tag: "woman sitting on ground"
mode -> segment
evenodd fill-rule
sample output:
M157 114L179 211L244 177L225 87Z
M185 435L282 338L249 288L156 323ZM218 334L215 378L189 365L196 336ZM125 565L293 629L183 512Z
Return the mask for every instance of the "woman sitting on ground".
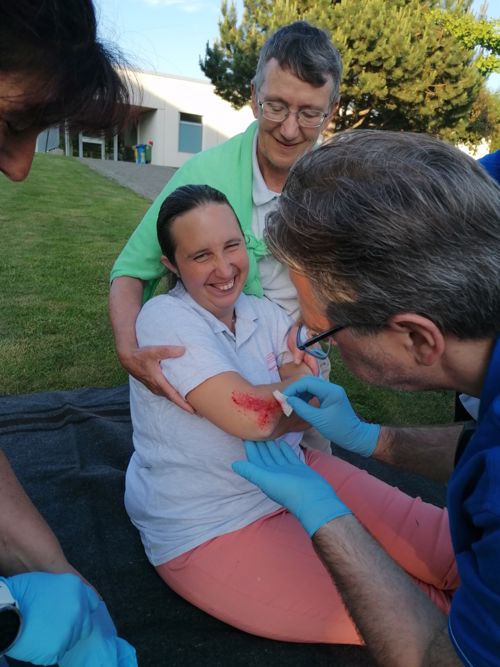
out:
M195 410L192 415L130 377L130 394L135 450L127 471L125 502L130 517L139 530L148 557L164 581L181 596L213 616L252 634L285 641L360 644L360 640L340 597L298 520L231 469L232 462L244 457L242 439L263 440L280 437L332 484L340 498L441 609L447 610L457 578L445 511L410 497L361 470L333 456L301 447L302 430L307 426L294 415L286 417L272 393L310 371L306 364L281 363L287 354L287 334L291 324L288 314L269 300L242 294L249 266L241 228L225 196L208 186L181 186L165 199L158 217L158 236L165 265L179 281L169 293L146 302L136 322L139 345L185 345L185 355L162 362L163 373Z

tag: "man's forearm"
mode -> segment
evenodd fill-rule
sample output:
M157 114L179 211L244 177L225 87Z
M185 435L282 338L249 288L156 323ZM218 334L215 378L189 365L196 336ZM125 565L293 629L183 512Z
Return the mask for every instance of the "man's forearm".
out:
M352 515L337 518L323 525L313 536L314 547L333 579L363 639L379 664L388 667L458 667L460 663L446 635L446 618L406 574L389 557ZM439 639L440 650L437 659L433 648Z
M123 364L125 356L129 350L137 347L135 327L137 317L142 305L143 291L143 284L141 280L131 277L123 276L115 279L111 285L109 299L109 315L115 339L116 350L121 363Z
M405 428L383 426L380 433L376 448L372 456L379 460L417 473L444 483L448 480L453 470L456 450L459 439L463 429L463 424L452 424L448 426L409 427Z
M69 564L56 537L28 497L15 475L4 454L0 451L0 573L3 577L30 571L43 571L52 573L75 572L74 568Z

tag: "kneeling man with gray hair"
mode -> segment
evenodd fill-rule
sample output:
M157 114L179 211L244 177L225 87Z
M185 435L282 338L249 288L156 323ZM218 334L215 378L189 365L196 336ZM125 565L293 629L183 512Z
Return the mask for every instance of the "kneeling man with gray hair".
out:
M319 555L332 576L368 648L383 667L452 666L464 664L482 667L500 664L500 268L500 188L474 160L454 148L426 135L359 130L337 134L329 143L301 158L290 174L276 212L270 215L267 241L276 259L287 264L298 293L304 325L303 348L324 338L334 341L346 365L364 381L406 390L452 389L481 398L479 420L471 438L461 426L371 429L355 415L342 388L311 376L285 389L291 407L327 437L343 447L448 483L448 506L451 533L461 581L447 619L384 552L321 476L298 460L283 443L246 443L248 461L236 461L233 468L295 514L308 532Z

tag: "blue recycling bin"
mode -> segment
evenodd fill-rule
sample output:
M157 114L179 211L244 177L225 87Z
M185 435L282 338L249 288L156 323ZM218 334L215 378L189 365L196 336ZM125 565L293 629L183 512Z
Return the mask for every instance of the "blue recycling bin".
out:
M139 144L135 146L134 145L134 150L135 160L137 164L146 164L146 145L144 144Z

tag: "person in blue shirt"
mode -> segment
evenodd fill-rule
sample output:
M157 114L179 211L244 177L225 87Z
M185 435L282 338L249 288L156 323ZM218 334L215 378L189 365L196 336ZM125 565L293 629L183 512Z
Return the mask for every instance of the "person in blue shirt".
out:
M491 153L480 158L479 162L486 170L490 175L493 178L498 182L500 182L500 150Z
M311 538L371 653L383 667L492 667L500 664L500 315L500 187L477 162L455 148L427 135L370 130L339 133L316 151L301 158L291 171L276 212L269 217L267 241L275 256L287 265L298 292L303 322L301 345L305 351L318 340L329 340L336 345L345 364L364 381L410 391L448 389L481 398L477 427L471 438L462 437L462 426L405 428L382 426L378 431L355 415L343 388L316 378L303 378L284 390L292 410L341 447L448 483L447 503L452 541L460 577L448 617L436 608L385 553L326 481L316 471L299 461L283 442L246 442L247 460L234 462L234 469L296 515Z
M65 122L73 129L116 130L127 122L129 93L126 83L115 69L123 60L97 39L95 11L92 0L0 0L0 172L13 181L24 181L30 170L38 134L47 127ZM57 539L25 493L4 454L0 452L0 595L0 663L4 654L11 658L38 665L58 664L62 667L136 667L135 649L118 636L105 604L99 595L68 562Z
M479 409L479 399L470 396L465 394L458 394L457 392L455 402L455 421L471 421L471 425L470 432L472 432L473 426L472 420L477 420ZM480 158L478 161L491 177L500 183L500 149Z

